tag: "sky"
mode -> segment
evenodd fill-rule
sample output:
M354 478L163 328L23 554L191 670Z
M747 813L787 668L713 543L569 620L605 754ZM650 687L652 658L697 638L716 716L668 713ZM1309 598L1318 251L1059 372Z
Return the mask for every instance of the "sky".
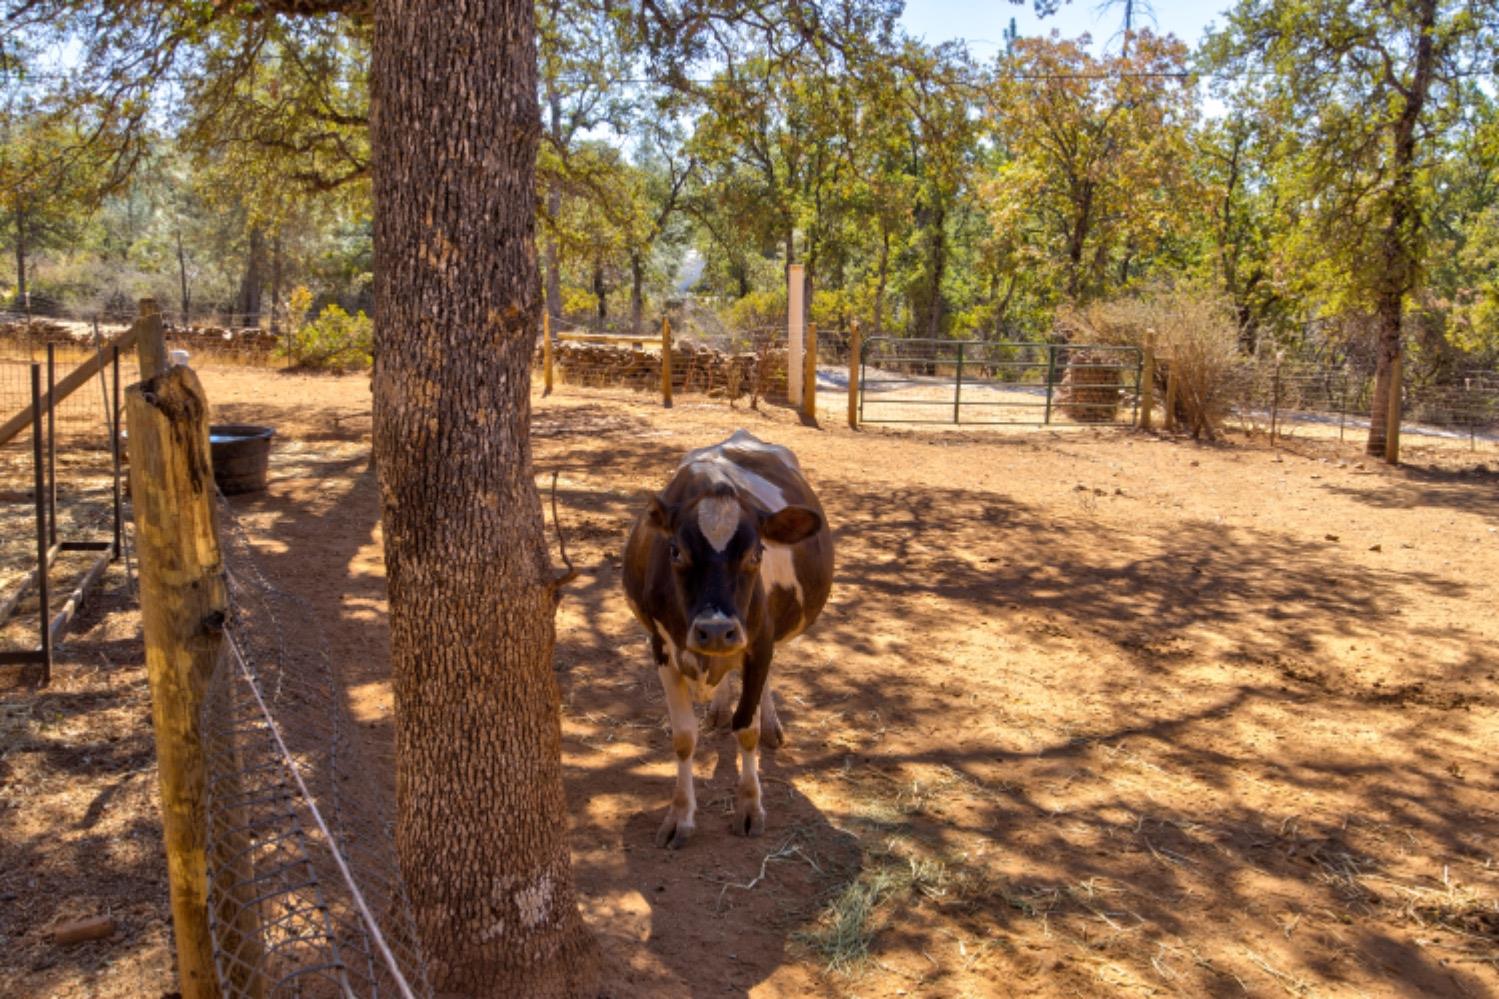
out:
M1055 29L1068 38L1087 33L1093 37L1095 54L1105 42L1117 50L1117 34L1123 25L1122 5L1100 12L1100 0L1070 0L1052 18L1038 19L1029 0L1018 6L1006 0L907 0L901 22L909 34L933 44L953 39L965 39L974 56L984 62L1003 48L1003 32L1013 17L1021 37L1044 35ZM1154 18L1144 14L1141 25L1163 34L1170 32L1195 47L1212 21L1222 22L1221 11L1232 5L1226 0L1152 0L1148 5L1154 12Z

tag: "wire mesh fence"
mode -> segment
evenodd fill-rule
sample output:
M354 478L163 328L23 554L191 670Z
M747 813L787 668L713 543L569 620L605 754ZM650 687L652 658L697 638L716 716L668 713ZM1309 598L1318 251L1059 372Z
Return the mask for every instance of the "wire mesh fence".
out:
M1367 429L1372 412L1375 380L1373 373L1351 368L1266 359L1237 366L1229 374L1228 395L1233 413L1243 429L1268 432L1277 436L1336 432L1341 437ZM1401 411L1405 431L1426 436L1468 441L1470 448L1499 444L1499 372L1471 372L1448 381L1419 383L1407 378L1402 390Z
M221 544L229 580L231 609L224 646L207 689L200 724L208 771L207 816L208 901L216 970L225 996L423 996L432 994L394 849L389 790L370 778L372 748L363 744L309 605L273 585L260 571L246 533L222 499L219 506Z
M97 578L95 566L101 552L121 553L122 537L111 418L118 374L114 365L105 360L96 372L50 409L42 405L39 435L33 414L32 368L38 366L38 395L47 394L46 350L31 354L0 348L0 424L15 425L15 436L0 445L0 653L38 645L40 628L50 628L60 640L81 599L75 592L75 583L86 592ZM103 360L92 352L65 355L53 350L53 381L59 381L85 359Z

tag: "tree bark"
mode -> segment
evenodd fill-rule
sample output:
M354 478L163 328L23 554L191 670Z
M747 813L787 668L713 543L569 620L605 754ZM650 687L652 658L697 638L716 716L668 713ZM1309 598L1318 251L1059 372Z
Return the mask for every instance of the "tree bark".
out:
M596 299L596 316L601 330L607 319L607 287L602 259L596 257L593 270L593 289Z
M18 211L16 215L16 234L15 253L17 282L16 303L21 308L26 308L27 279L27 250L26 217L24 212Z
M189 285L186 268L185 255L180 228L176 232L177 255L179 266L181 321L185 327L190 323L189 309L190 305Z
M265 248L263 232L257 227L251 230L245 268L237 301L236 310L244 325L257 325L260 316Z
M562 290L559 243L553 231L548 237L545 252L546 309L552 320L553 328L559 328L562 317ZM549 177L547 185L547 212L553 228L559 223L562 207L562 193L560 185L555 177ZM560 98L555 92L550 92L549 99L550 131L560 150L563 141Z
M947 248L945 236L945 206L940 205L936 208L934 223L931 231L930 274L930 284L926 336L934 339L940 337L944 308L942 287L947 261Z
M1404 95L1405 102L1394 129L1392 148L1393 176L1390 194L1390 216L1381 237L1382 272L1375 298L1377 338L1376 379L1366 453L1377 458L1385 455L1393 363L1402 353L1402 328L1404 297L1411 291L1415 275L1419 236L1420 214L1416 201L1416 131L1430 88L1435 65L1433 34L1436 18L1436 0L1418 0L1415 6L1417 23L1413 26L1416 40L1411 82Z
M530 363L540 317L535 249L534 172L539 133L533 7L529 0L473 0L438 11L417 0L376 0L373 50L372 124L377 354L374 376L374 448L380 483L390 605L391 655L396 711L398 853L436 987L465 995L544 996L591 994L598 953L579 916L571 871L560 757L559 694L552 671L554 588L532 468L529 432Z
M279 229L273 238L272 244L270 290L270 332L274 333L279 332L278 309L281 297L281 288L283 273L282 239Z
M643 293L644 271L644 262L641 255L638 251L631 254L631 311L632 333L640 335L642 328L644 306Z
M545 249L546 258L544 270L546 309L552 320L554 327L559 325L563 315L562 302L562 282L560 270L560 255L559 244L555 234L549 234ZM561 213L561 192L555 180L548 183L547 209L554 226Z

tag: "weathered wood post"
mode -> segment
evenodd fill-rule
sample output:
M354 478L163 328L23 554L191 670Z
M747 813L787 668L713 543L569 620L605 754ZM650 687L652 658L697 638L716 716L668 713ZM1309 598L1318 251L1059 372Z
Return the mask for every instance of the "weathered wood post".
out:
M668 317L663 315L662 319L661 342L661 390L664 408L671 408L673 404L672 391L672 339L670 322Z
M548 312L543 312L543 397L550 395L553 389L554 379L554 349L553 345L550 315Z
M1163 428L1169 431L1176 429L1176 403L1178 383L1176 366L1168 362L1166 394L1164 405Z
M1387 463L1394 465L1399 463L1399 459L1402 392L1402 356L1398 352L1390 363L1388 404L1386 418L1385 459Z
M806 325L805 332L803 366L803 379L802 414L807 421L815 423L817 419L816 398L817 348L817 332L815 322L809 321Z
M137 334L136 341L141 381L147 381L167 369L167 362L163 327L160 312L154 299L144 298L138 302L138 318L135 325Z
M1145 339L1141 376L1141 383L1139 387L1140 412L1139 425L1140 429L1149 430L1153 429L1153 416L1155 381L1155 342L1153 334L1148 333Z
M208 435L208 408L198 377L189 367L178 366L126 390L130 482L139 560L140 600L156 742L170 899L182 996L193 998L218 996L208 921L205 794L207 773L200 732L200 708L221 644L228 605L225 571L219 548ZM142 366L154 363L142 347Z
M850 429L859 430L858 414L859 410L860 379L862 346L860 325L857 319L851 321L848 387L848 422Z

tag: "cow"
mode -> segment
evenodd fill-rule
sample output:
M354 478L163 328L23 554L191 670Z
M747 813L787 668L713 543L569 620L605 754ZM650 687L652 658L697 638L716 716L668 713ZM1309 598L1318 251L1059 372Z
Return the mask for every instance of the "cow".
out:
M628 605L648 633L651 651L665 694L677 764L676 788L669 810L654 839L659 847L681 848L694 833L696 808L692 764L698 732L693 700L711 701L707 718L711 727L721 726L729 714L732 687L726 678L735 671L741 674L740 695L729 722L740 750L741 764L732 831L738 835L759 836L766 826L757 763L760 743L777 747L785 738L775 710L769 679L774 647L803 633L817 618L830 593L833 568L833 541L823 510L792 452L740 430L723 442L688 452L663 492L653 496L633 525L625 550L623 583Z

